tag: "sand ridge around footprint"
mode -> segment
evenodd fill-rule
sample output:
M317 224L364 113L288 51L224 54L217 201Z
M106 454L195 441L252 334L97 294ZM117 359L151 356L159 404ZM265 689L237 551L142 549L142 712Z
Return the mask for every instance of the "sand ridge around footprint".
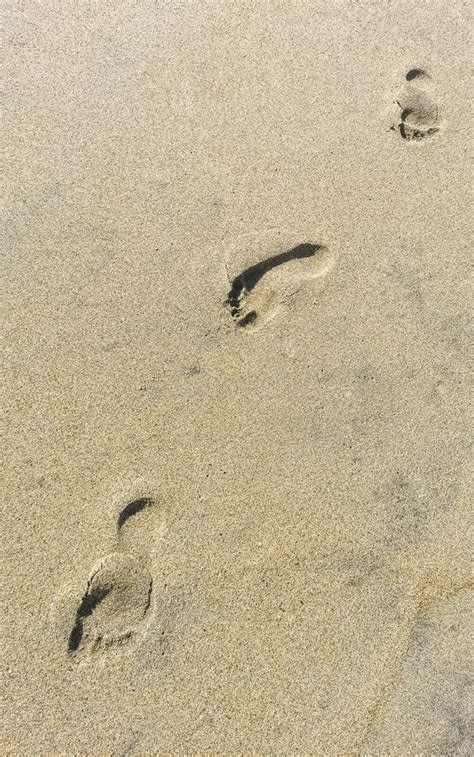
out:
M145 486L134 486L128 497L118 497L112 512L111 535L114 546L113 550L99 559L91 569L81 596L70 586L66 586L52 604L58 632L68 657L74 660L120 648L144 635L148 627L152 612L153 586L152 566L156 541L163 532L163 519L159 517L155 494L147 491Z
M397 130L404 140L419 142L434 135L439 131L441 122L439 107L432 95L432 84L430 75L422 68L412 68L405 74L405 83L395 101L399 109L396 124L392 125L392 130Z
M225 304L237 327L253 330L259 328L274 318L307 281L324 277L334 265L334 255L322 244L315 241L306 241L298 234L277 229L269 229L260 233L253 233L241 236L228 248L226 268L229 285Z

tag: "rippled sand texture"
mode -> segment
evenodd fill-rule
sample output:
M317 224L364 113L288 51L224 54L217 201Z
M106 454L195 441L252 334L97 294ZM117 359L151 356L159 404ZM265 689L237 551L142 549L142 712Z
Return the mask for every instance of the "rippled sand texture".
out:
M469 287L469 6L460 0L435 2L239 0L85 2L49 1L5 5L6 264L4 308L6 457L3 487L4 666L8 709L2 721L4 755L140 755L161 754L467 755L472 753L469 636L472 620L468 395Z

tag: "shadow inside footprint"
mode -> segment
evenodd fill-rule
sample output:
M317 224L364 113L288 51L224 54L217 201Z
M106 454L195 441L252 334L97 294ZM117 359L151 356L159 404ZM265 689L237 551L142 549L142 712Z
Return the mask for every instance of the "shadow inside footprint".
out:
M322 246L311 243L303 243L287 251L268 258L246 269L233 280L227 297L226 304L238 327L244 327L255 322L258 316L257 310L253 310L243 314L243 306L246 299L266 273L283 264L293 260L312 257L320 250Z
M426 75L424 70L420 68L413 68L408 71L405 77L407 81L411 81L415 79L424 78Z
M145 497L134 500L126 505L120 513L118 519L117 523L119 531L120 531L128 519L140 512L146 508L152 506L152 502L151 498Z
M87 590L77 610L75 623L70 635L68 645L68 653L73 654L77 651L81 644L83 633L85 619L92 615L95 608L112 590L112 586L100 586L90 590Z
M157 511L154 499L149 496L139 496L124 505L116 516L117 540L119 549L132 555L142 563L146 563L153 551L156 534L156 527Z

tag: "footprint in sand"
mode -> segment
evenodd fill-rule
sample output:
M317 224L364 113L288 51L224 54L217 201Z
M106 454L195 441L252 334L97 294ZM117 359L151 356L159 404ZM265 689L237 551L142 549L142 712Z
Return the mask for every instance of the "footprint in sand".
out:
M261 234L253 234L240 237L229 252L227 263L227 272L230 286L225 303L237 327L256 328L262 326L274 317L302 287L305 281L324 277L332 267L334 263L333 255L322 245L312 242L298 242L296 236L277 230L270 230Z
M69 657L78 659L123 645L143 635L147 628L147 618L152 604L153 580L148 565L156 535L156 520L157 516L155 500L148 496L141 496L121 505L116 517L115 532L115 550L102 558L93 566L79 601L73 599L71 590L67 589L59 603L62 622L62 635Z
M101 560L94 568L90 574L85 592L78 606L74 624L68 639L68 654L74 656L84 651L95 652L113 645L121 644L132 638L137 632L149 609L152 589L152 577L132 556L112 553Z
M413 68L408 71L405 77L406 82L397 99L396 103L400 109L396 125L391 126L393 130L398 130L402 138L409 141L420 141L432 136L439 131L441 122L438 104L432 99L430 91L431 85L431 78L426 71L420 68Z

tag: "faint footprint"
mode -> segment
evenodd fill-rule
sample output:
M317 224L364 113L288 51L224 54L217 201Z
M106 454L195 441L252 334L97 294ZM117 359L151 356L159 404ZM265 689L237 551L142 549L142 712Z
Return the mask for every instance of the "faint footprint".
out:
M428 93L431 81L429 76L423 69L415 68L409 70L406 75L406 83L396 101L400 111L397 125L391 128L397 129L403 139L410 141L419 141L432 136L439 131L441 121L438 106Z
M154 544L156 511L155 501L150 496L140 496L121 506L116 516L116 550L101 558L91 571L79 603L68 587L57 603L56 612L62 619L61 635L67 641L67 654L73 658L89 655L123 645L144 633L147 627L146 618L150 611L153 587L153 580L148 565Z
M293 237L278 230L271 230L259 235L246 235L240 238L230 251L227 268L230 287L225 303L237 327L260 326L275 316L285 302L301 288L305 279L313 279L324 276L333 265L333 258L324 246L310 242L295 244ZM269 256L261 258L264 251L272 252Z

